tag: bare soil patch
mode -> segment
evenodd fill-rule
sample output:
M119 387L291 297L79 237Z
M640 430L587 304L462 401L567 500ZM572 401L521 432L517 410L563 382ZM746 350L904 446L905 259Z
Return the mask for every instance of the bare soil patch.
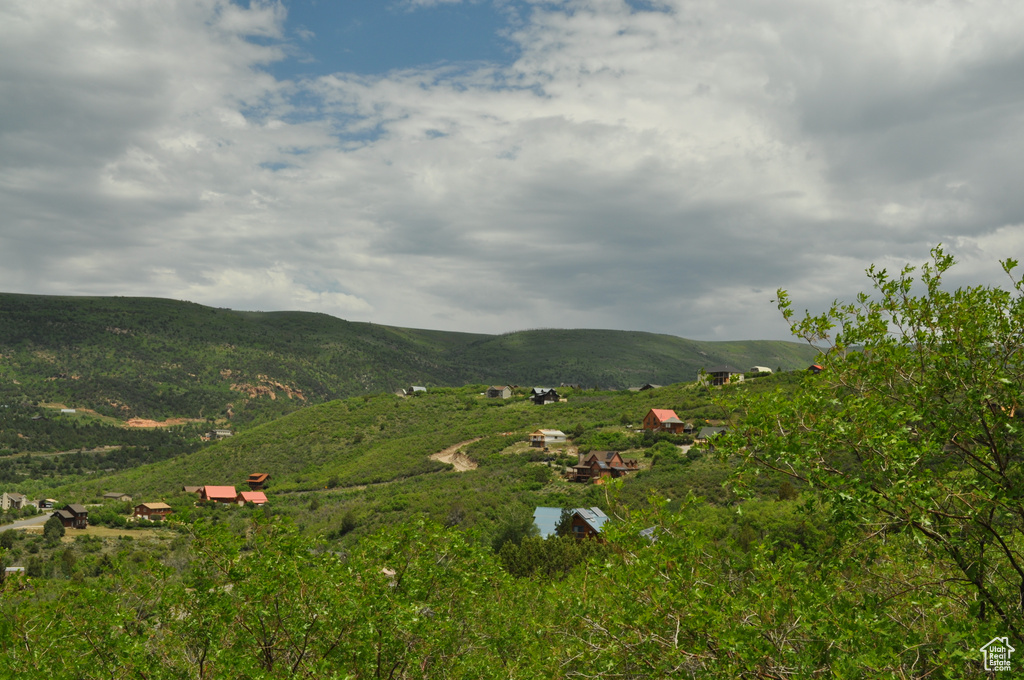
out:
M469 458L466 454L461 451L461 448L478 441L483 437L478 437L451 446L439 452L429 456L430 459L453 465L456 470L462 472L475 469L479 466Z
M125 422L125 427L142 428L149 428L168 427L186 424L190 422L200 422L196 419L174 418L163 421L157 421L138 418L132 418Z

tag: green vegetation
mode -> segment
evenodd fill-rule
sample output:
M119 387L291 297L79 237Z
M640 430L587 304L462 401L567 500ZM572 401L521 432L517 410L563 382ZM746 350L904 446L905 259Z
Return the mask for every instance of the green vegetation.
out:
M618 388L693 379L701 367L724 362L746 367L759 362L790 369L805 367L816 352L793 342L712 343L646 333L579 330L529 331L498 336L407 329L348 322L327 315L295 312L249 313L162 299L65 297L0 294L0 404L47 403L92 409L114 419L188 417L212 423L230 422L236 429L267 421L310 404L417 385L454 386L480 382L524 385L568 383Z
M11 575L0 584L0 677L45 676L55 678L638 678L985 677L978 648L999 635L1019 649L1024 538L1024 453L1020 445L1024 287L1013 278L1013 291L979 287L947 292L940 283L953 262L937 249L916 295L909 267L896 277L870 270L878 294L792 323L796 335L826 346L822 373L775 375L717 388L682 383L644 392L566 391L567 402L538 407L519 397L501 402L480 397L483 385L434 389L413 398L366 394L312 406L195 451L112 474L44 481L64 498L91 501L108 488L168 500L176 512L154 538L127 529L127 504L109 503L90 514L137 539L0 534L0 563L25 565L29 576ZM540 540L529 518L535 507L599 506L610 518L598 543L560 535ZM574 448L614 448L642 463L640 471L601 485L572 484L560 478ZM271 472L270 503L260 508L199 504L177 490L182 484L236 484L253 471ZM691 448L682 436L642 434L633 428L650 407L671 408L684 420L730 426L712 445ZM523 437L538 427L562 429L572 441L548 451L529 447ZM443 452L461 463L463 472L430 457Z

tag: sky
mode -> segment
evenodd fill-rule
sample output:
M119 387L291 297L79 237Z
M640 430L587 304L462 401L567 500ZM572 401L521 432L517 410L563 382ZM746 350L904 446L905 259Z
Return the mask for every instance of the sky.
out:
M865 268L921 264L939 242L958 259L953 284L1008 285L998 260L1024 255L1024 3L1010 0L254 0L6 0L0 4L0 291L32 294L152 296L243 310L304 310L386 325L490 333L536 328L605 328L656 332L703 340L786 339L789 331L772 302L779 287L788 290L795 309L817 311L869 288Z

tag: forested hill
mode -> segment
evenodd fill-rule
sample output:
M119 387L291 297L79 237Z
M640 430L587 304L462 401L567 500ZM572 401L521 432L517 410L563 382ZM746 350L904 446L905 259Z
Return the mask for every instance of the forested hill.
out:
M651 333L598 330L537 330L498 335L419 330L345 321L328 315L302 312L242 312L179 301L149 298L47 296L0 294L0 400L60 403L117 417L229 419L236 424L267 420L306 405L343 397L392 390L412 384L447 386L480 383L559 386L562 382L619 389L646 383L666 384L693 379L700 368L725 363L744 369L756 364L789 369L805 367L815 354L811 348L794 343L770 341L700 342Z

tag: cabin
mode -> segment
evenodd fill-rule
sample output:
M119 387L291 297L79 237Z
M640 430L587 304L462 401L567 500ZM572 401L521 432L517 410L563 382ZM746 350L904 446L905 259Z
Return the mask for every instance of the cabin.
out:
M221 503L235 503L237 496L237 492L233 486L216 486L206 485L200 491L200 500Z
M732 383L733 382L742 382L744 379L744 372L739 369L729 365L720 365L702 370L698 375L698 380L703 383L718 386Z
M182 488L182 492L190 494L200 494L202 490L203 486L198 486L184 485Z
M490 386L486 391L486 398L494 398L507 399L511 397L512 391L510 387L506 385L507 386Z
M142 503L135 506L133 516L151 521L163 521L172 511L171 507L165 503L159 502L153 502L151 503Z
M655 432L669 432L675 434L684 434L685 424L676 414L674 410L666 409L650 409L643 419L643 429Z
M619 453L614 451L594 451L584 454L579 454L579 462L570 469L568 477L569 481L600 483L604 478L618 478L628 473L639 469L639 462L634 459L623 459Z
M551 444L563 444L567 442L567 437L564 432L559 430L545 429L540 429L529 434L531 447L543 448Z
M268 501L266 495L261 491L244 491L238 493L235 500L238 505L244 505L247 503L252 503L256 505L265 505Z
M694 444L708 444L711 440L719 435L727 432L729 428L723 427L706 426L701 428L694 440Z
M531 390L530 400L535 404L542 405L556 403L560 400L560 397L556 390L550 388L536 387Z
M104 494L102 498L105 500L111 500L123 502L131 502L133 496L120 492L110 492Z
M762 366L758 366L756 365L751 368L749 372L757 374L767 375L773 373L773 371L770 367Z
M228 429L216 429L207 433L207 439L212 440L219 440L231 437L233 434L232 430Z
M253 473L248 476L247 483L251 491L258 491L262 490L270 479L270 475L267 473Z
M68 504L62 509L56 511L51 516L59 519L65 528L85 529L88 525L88 512L84 506L77 504Z
M589 508L574 508L572 519L572 535L579 539L598 537L604 524L610 519L597 507Z
M813 364L807 368L811 373L816 374L820 373L824 370L823 366L819 364Z

